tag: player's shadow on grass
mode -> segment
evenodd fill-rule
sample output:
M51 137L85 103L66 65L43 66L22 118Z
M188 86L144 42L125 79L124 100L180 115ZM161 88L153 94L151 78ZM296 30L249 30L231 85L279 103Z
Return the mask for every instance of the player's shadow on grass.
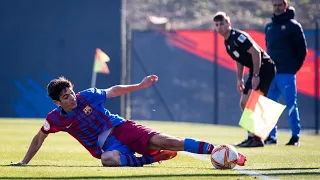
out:
M161 174L147 175L143 175L123 176L88 176L68 177L0 177L0 179L45 179L139 179L146 178L144 179L153 178L161 178L161 179L177 177L202 177L240 177L247 176L244 174L215 174L211 173L213 174L169 174L171 175L165 174Z
M89 166L83 165L85 166L77 165L34 165L20 166L4 165L0 165L0 167L3 166L21 167L86 167L88 168L93 167L91 168L102 167L103 169L103 166L102 165L98 166L100 165L94 166L96 165ZM200 169L205 170L203 169L210 170L214 169L213 167L211 168L196 167L190 166L191 167L181 166L165 166L151 165L147 165L142 168L171 168L180 169L178 168L183 169L189 168L196 169ZM143 167L139 167L137 168L141 168ZM107 168L106 166L105 168Z
M215 177L249 177L245 174L217 174L211 173L209 174L169 174L171 175L165 174L144 175L126 176L88 176L68 177L0 177L0 179L51 179L131 179L152 178L159 178L163 179L168 178L172 178L177 177L175 178L183 177L187 177L185 178L192 177L208 177L206 178ZM268 174L266 175L275 176L298 176L315 175L319 175L319 173L315 172L300 172L296 173L278 173Z
M208 170L212 170L216 169L214 167L206 168L202 167L190 166L163 166L159 165L161 166L155 165L148 165L143 167L144 168L168 168L172 169L170 168L179 169L195 169Z
M92 167L103 167L102 165L100 166L96 165L98 166L92 165L94 166L90 166L84 165L85 166L77 165L32 165L20 166L4 165L0 165L1 168L1 166L5 166L20 167L89 167L87 168Z

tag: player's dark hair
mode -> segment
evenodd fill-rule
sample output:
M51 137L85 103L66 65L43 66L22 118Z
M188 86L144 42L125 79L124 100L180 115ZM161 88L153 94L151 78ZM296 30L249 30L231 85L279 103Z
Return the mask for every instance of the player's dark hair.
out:
M59 100L59 97L62 91L66 88L74 87L73 86L73 85L69 80L62 76L56 79L51 80L50 82L47 86L47 95L53 100Z
M283 2L285 6L286 10L289 6L288 3L288 0L283 0ZM273 0L272 1L273 3Z
M229 24L230 22L230 17L224 12L218 11L220 12L218 12L214 15L213 20L215 22L219 21L223 21L226 20Z

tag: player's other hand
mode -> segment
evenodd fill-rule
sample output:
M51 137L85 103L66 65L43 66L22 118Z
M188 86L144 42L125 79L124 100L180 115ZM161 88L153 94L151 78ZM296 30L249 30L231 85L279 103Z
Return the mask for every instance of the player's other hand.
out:
M26 164L27 163L19 162L11 162L11 164L9 165L14 166L25 166Z
M245 88L244 84L244 80L242 78L241 80L237 80L237 89L239 93L243 93L243 92Z
M146 76L141 82L140 84L141 88L147 88L151 86L153 84L158 81L158 76L154 75L149 75L151 76Z

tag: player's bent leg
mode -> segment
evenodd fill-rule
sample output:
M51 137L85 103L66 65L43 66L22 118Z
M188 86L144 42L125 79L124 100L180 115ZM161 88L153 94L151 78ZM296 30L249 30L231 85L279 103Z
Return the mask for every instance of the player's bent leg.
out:
M247 87L248 86L252 86L250 85L252 84L248 85L248 83L246 83L246 87L245 91L243 93L240 98L240 107L242 111L244 110L248 101L249 97L249 87ZM237 144L236 145L236 146L241 147L247 147L247 144L253 140L254 135L252 133L248 132L248 138Z
M101 155L101 161L103 166L112 167L121 166L121 162L120 157L121 153L119 151L115 150L111 151L105 152Z
M260 138L249 132L248 133L248 138L235 146L242 147L263 147L264 145L263 140L262 142L261 138ZM249 98L250 91L245 91L241 96L240 101L240 105L242 109L245 109L246 104Z
M248 100L249 96L248 94L242 94L240 98L240 107L242 111L244 110Z
M103 147L104 152L101 156L102 165L111 167L118 166L124 166L139 167L144 165L145 164L150 164L154 162L154 159L152 155L148 155L140 157L134 156L135 152L126 145L117 140L114 136L110 136L107 140Z
M110 167L126 166L135 167L140 167L146 164L151 164L159 161L155 161L156 158L160 158L156 156L146 156L138 157L133 154L123 154L120 152L116 150L114 150L112 151L104 152L101 156L101 161L103 165L103 166Z
M158 161L154 160L156 159L155 156L144 156L138 157L132 154L121 154L120 157L121 162L121 166L139 167L140 167L147 164L151 164Z

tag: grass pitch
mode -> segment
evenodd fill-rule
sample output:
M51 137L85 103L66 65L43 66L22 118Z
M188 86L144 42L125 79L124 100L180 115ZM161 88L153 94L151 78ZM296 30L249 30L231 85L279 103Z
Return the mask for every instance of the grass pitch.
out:
M192 179L196 180L205 179L283 179L297 180L304 179L320 179L320 136L305 134L301 135L301 147L290 147L283 145L291 138L289 133L279 133L278 142L279 146L267 146L263 148L238 148L238 151L242 152L247 155L248 160L245 167L238 167L234 170L217 170L208 162L197 159L181 154L172 160L136 168L128 167L120 167L114 168L102 167L100 161L94 158L74 139L70 135L61 132L49 135L42 147L36 155L27 166L21 167L17 167L7 166L12 162L21 161L25 154L34 135L38 132L44 121L45 120L0 119L0 179L131 179L152 179L179 180ZM225 143L232 144L242 141L246 135L245 131L237 127L219 126L204 124L143 121L138 122L171 135L183 137L191 137L211 142L214 144L221 144ZM208 155L201 155L209 159Z

